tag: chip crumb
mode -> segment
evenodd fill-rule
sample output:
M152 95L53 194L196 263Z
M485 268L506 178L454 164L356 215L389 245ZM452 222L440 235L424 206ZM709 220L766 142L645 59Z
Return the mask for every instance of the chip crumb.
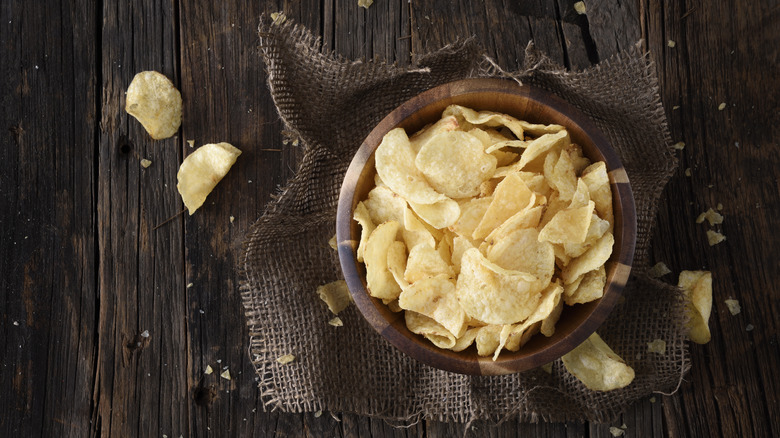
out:
M19 326L19 322L18 321L14 321L13 324L15 326Z
M586 13L586 6L584 2L585 1L579 1L573 4L573 6L575 11L580 15L582 15Z
M616 437L623 436L625 432L624 430L618 427L613 426L609 428L609 430L613 437Z
M710 207L706 212L702 213L697 217L696 222L698 224L702 223L705 219L709 222L710 226L723 223L723 216L715 211Z
M328 321L329 325L336 327L341 327L343 326L343 322L339 317L335 317Z
M670 39L669 41L668 39L667 46L670 48L674 48L676 46L676 42L675 41Z
M686 168L685 171L685 176L690 177L692 176L691 168Z
M751 324L747 324L746 329L747 333L748 332L752 331L755 327Z
M331 312L335 315L342 311L352 303L352 298L346 283L344 280L338 280L318 287L316 291L321 300L326 304Z
M722 103L718 106L718 110L722 111L723 110L726 108L726 103L724 102Z
M656 339L647 343L648 347L648 352L653 353L664 354L666 350L666 342L661 339Z
M144 330L140 335L144 338L149 338L150 336L150 334L148 330Z
M219 375L223 378L227 380L231 380L231 376L229 370L225 370Z
M334 234L330 240L328 242L329 246L334 250L336 250L338 249L337 240L337 234Z
M141 158L140 163L143 168L148 168L152 163L152 161L147 159L142 159Z
M194 148L195 142L194 140L187 140L187 142L190 148Z
M273 21L273 24L277 24L278 25L283 23L286 21L286 17L284 13L285 12L275 12L270 14L270 16Z
M656 401L656 397L652 396L654 397L650 397L649 401L652 403L655 403Z
M317 418L321 417L323 412L322 410L319 410L314 413L314 417Z
M738 300L729 298L729 299L725 300L725 304L727 305L729 311L732 315L736 315L740 313L741 311L741 307Z
M205 368L204 374L209 375L213 373L213 370L211 366L209 365L207 365L206 370Z
M283 364L287 364L294 361L295 360L295 356L291 354L288 354L281 356L276 359L278 363Z
M708 242L710 246L713 246L722 242L726 240L726 237L722 234L715 231L709 230L707 232L707 236Z
M722 203L718 203L716 207L717 210L721 211L723 209L723 205Z
M297 147L299 144L299 140L297 137L294 141L293 139L292 146Z
M552 367L553 363L551 362L548 363L543 365L542 364L541 368L543 371L549 374L552 374Z
M230 223L233 223L235 219L234 215L229 217Z
M653 267L648 270L648 275L653 278L658 278L671 272L671 270L662 262L657 262Z
M374 0L358 0L358 6L367 9L373 4Z
M678 142L671 146L677 150L683 150L685 146L685 143L683 142Z
M678 105L676 105L672 107L673 110L677 110L681 107Z
M188 289L192 287L193 287L193 283L188 283L186 287Z

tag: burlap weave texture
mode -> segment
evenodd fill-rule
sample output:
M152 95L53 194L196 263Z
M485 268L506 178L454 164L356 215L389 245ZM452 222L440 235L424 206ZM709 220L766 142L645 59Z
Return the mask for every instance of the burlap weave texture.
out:
M634 272L621 301L599 332L607 343L636 370L636 380L626 388L605 393L589 391L556 361L551 375L539 370L505 376L479 377L455 374L428 367L402 354L374 332L353 306L339 314L345 325L336 329L327 323L332 316L315 294L316 286L341 278L337 255L326 243L335 231L336 204L344 173L362 140L381 119L401 103L434 86L468 77L508 75L487 61L473 41L460 42L418 58L412 67L405 69L379 62L354 62L321 51L321 45L306 29L289 22L280 25L260 24L261 45L272 97L286 128L300 138L304 156L297 173L249 231L240 262L242 298L250 330L249 351L260 379L260 391L267 408L291 412L330 410L376 416L403 423L426 419L466 422L477 419L501 420L517 416L527 421L611 420L632 402L655 391L668 392L676 388L688 366L684 324L684 304L677 289L640 274L647 268L648 247L660 192L676 166L651 62L636 48L582 72L567 72L529 45L519 71L510 74L526 84L541 87L565 99L589 116L615 147L630 177L637 207L638 231ZM664 355L647 352L647 341L663 339L668 347ZM276 362L277 356L294 354L297 360L285 366Z

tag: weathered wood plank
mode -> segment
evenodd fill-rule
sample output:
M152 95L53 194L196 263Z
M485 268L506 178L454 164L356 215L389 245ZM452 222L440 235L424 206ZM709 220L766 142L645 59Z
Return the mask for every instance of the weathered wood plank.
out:
M51 1L49 7L31 8L22 2L3 2L0 8L0 70L4 79L0 85L0 163L0 270L0 354L2 358L0 372L0 436L86 436L89 432L89 408L94 371L96 263L95 231L95 133L97 82L95 31L96 5L84 1L65 4Z
M691 346L691 370L678 393L663 405L671 436L777 436L780 432L778 397L780 381L770 365L780 359L778 340L778 236L771 230L780 209L777 196L778 136L777 50L780 30L776 25L779 10L764 2L745 9L735 2L721 1L706 5L645 1L641 8L647 43L660 75L662 93L674 141L685 141L686 147L680 154L680 169L665 192L654 239L654 259L666 262L674 272L667 280L674 283L679 270L707 269L713 272L713 312L710 319L711 343ZM693 222L697 215L720 202L723 206L724 224L714 227ZM728 240L714 247L707 246L705 231L712 228L724 233ZM737 315L730 314L724 302L727 298L739 299L743 311ZM747 332L748 323L756 328Z

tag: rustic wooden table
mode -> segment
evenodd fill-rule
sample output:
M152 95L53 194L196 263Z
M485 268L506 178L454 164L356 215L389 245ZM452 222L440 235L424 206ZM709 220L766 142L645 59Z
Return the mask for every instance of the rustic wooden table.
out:
M660 90L674 142L684 141L679 170L665 190L655 232L653 256L675 271L663 279L674 282L680 269L707 269L713 272L714 296L710 344L691 346L692 367L678 393L635 403L615 424L474 424L471 436L610 436L609 426L627 425L626 436L780 436L778 314L780 150L778 146L780 10L776 1L730 1L586 0L587 14L578 16L571 0L404 1L378 0L366 11L355 0L249 1L138 0L121 2L4 0L0 6L0 118L0 324L0 436L457 436L465 425L424 421L406 429L395 429L381 421L346 413L292 414L264 411L247 353L247 336L234 262L243 236L277 188L292 175L301 150L282 143L281 125L266 88L256 29L260 13L281 10L322 38L325 47L349 58L379 58L405 65L416 55L472 34L501 67L512 70L530 38L557 62L578 70L604 60L641 39L658 69ZM154 142L123 109L123 93L136 72L151 69L163 72L181 89L185 104L182 129L176 138ZM195 216L177 215L183 207L175 187L177 167L189 150L186 139L199 143L229 141L245 152ZM700 212L723 203L725 243L709 248L703 226L693 221ZM730 297L740 300L742 313L732 316L723 301ZM221 367L229 367L233 380L219 379ZM203 376L206 363L219 368L217 374ZM141 157L153 161L149 169L139 166Z

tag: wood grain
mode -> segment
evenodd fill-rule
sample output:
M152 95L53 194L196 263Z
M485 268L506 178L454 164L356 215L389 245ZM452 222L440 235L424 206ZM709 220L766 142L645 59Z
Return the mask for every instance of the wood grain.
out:
M407 429L394 429L383 421L346 413L292 414L264 413L244 345L247 338L233 265L242 236L273 194L293 173L301 151L285 142L265 84L265 74L257 53L256 23L261 13L281 10L322 38L325 47L351 58L380 58L406 66L416 55L471 35L503 69L516 69L530 38L556 61L580 69L608 58L643 37L657 68L674 141L685 141L680 170L665 192L652 253L675 271L663 279L672 282L681 269L710 269L714 277L713 341L691 349L693 368L678 394L631 406L618 424L473 424L470 436L609 436L609 427L625 423L628 436L780 436L779 382L772 365L780 359L777 328L778 300L778 165L778 7L769 1L742 2L718 0L713 3L616 0L588 0L585 16L573 12L574 1L377 1L366 11L353 0L264 1L230 0L224 2L139 0L129 2L45 1L35 5L13 0L0 3L0 121L0 322L0 391L0 436L450 436L463 434L465 426L423 421ZM183 128L176 138L155 142L122 110L124 91L135 73L147 68L164 72L181 88L185 104ZM177 166L189 152L188 139L197 143L229 141L244 151L236 166L194 217L176 216L182 206L175 188ZM709 248L704 236L707 226L693 223L697 214L722 202L726 242ZM740 299L742 313L731 316L723 301L730 297ZM138 165L142 157L154 162L147 170ZM231 381L217 377L227 365ZM206 364L218 373L204 376Z

